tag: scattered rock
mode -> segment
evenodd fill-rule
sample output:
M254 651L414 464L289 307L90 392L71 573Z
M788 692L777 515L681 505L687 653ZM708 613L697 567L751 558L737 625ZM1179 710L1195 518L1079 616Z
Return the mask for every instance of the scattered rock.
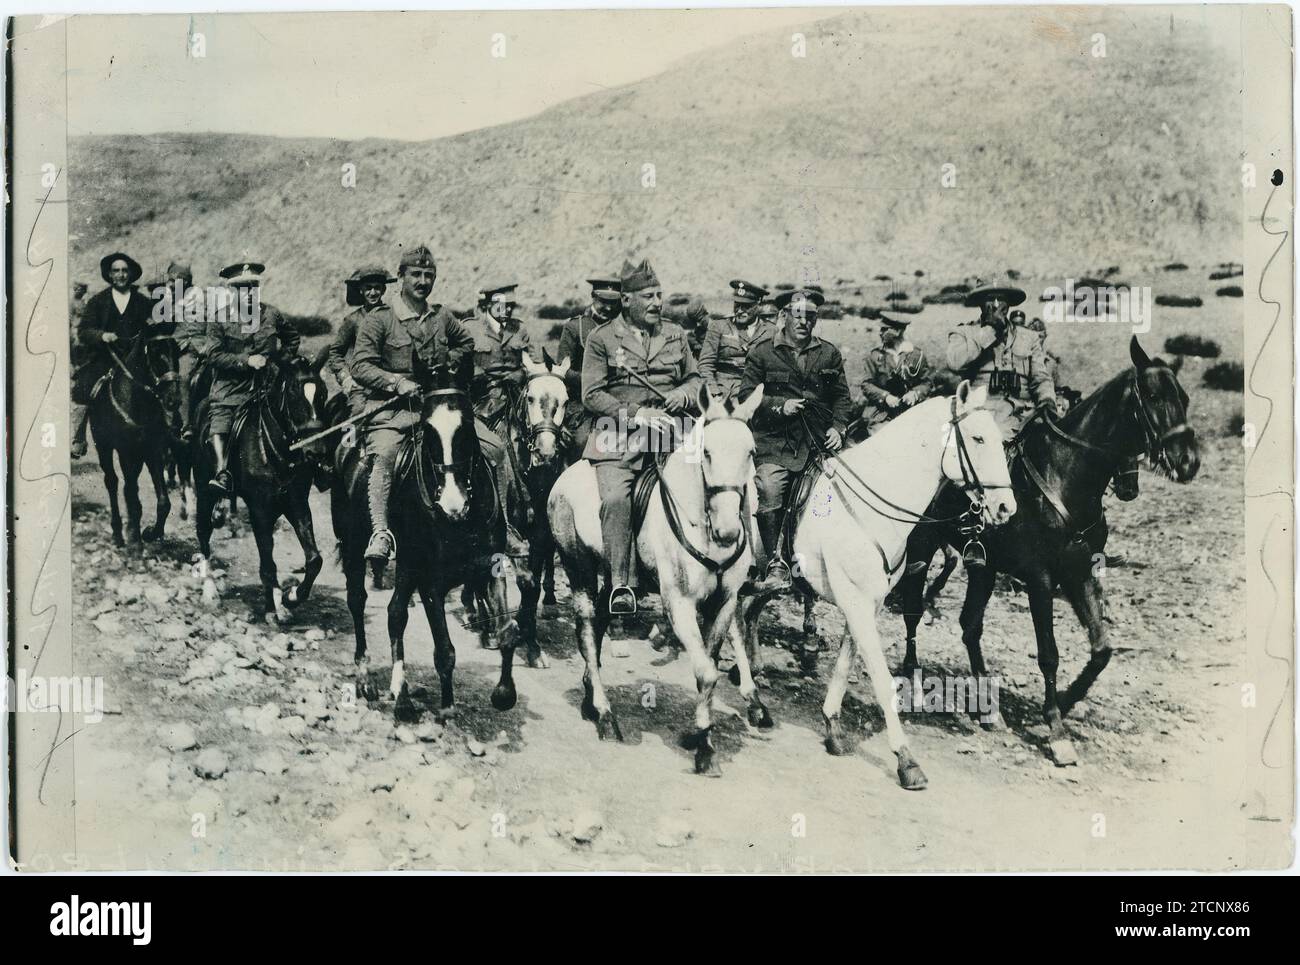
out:
M466 746L472 756L479 757L483 757L487 751L486 745L474 738L471 737L466 739Z
M116 590L116 594L120 601L125 602L131 602L140 598L142 594L142 589L139 584L125 579L117 584Z
M584 809L576 814L573 820L571 835L574 841L581 844L591 844L604 828L604 818L600 813L589 809Z
M144 589L144 596L147 601L156 606L161 607L168 603L172 594L164 587L157 584L152 584Z
M169 724L165 724L160 727L160 736L162 745L173 752L178 752L188 750L198 745L198 740L191 726L183 721Z
M392 738L397 740L404 744L411 745L415 744L419 739L413 729L410 726L402 725L395 728L392 734Z
M214 748L209 748L200 753L193 766L194 772L200 777L211 780L221 778L229 768L229 756L222 751Z
M681 847L694 837L694 830L684 819L680 818L665 817L660 819L656 827L656 846L663 848L674 848Z
M435 742L441 737L444 730L442 725L432 721L426 721L419 724L414 731L415 735L420 741L427 742Z
M121 633L123 629L121 616L115 613L105 613L96 618L93 623L97 631L106 636L115 636Z
M159 638L169 641L177 641L186 639L193 632L192 628L181 622L172 620L164 622L155 626L154 631Z
M180 680L181 685L197 680L214 677L221 670L221 666L218 662L207 656L202 656L190 663Z

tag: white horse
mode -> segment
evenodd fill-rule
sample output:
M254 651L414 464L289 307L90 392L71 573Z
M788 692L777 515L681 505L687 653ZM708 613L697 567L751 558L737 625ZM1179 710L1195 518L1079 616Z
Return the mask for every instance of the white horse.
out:
M698 687L693 744L696 773L718 775L711 738L711 699L718 677L716 657L733 621L739 588L746 579L752 560L750 524L754 482L754 439L747 424L763 398L761 384L743 404L716 401L702 386L698 400L703 415L695 423L684 445L666 460L637 537L637 557L657 580L663 608L689 656ZM599 576L604 567L598 493L594 467L584 459L569 467L552 488L547 506L550 525L569 578L579 646L585 659L583 716L595 721L600 739L623 737L599 675L601 644L609 619L605 607L597 605ZM747 702L750 723L762 727L771 726L771 719L757 692L743 648L736 648L741 692Z
M823 705L828 750L835 755L851 753L840 724L840 710L856 648L866 664L877 703L884 713L890 746L896 755L899 780L904 788L920 790L928 781L905 743L892 683L875 621L882 601L902 573L908 536L946 480L958 485L972 498L972 510L991 526L1005 523L1016 511L1000 432L991 413L982 408L988 393L963 381L954 397L934 397L902 414L864 442L828 460L798 520L793 546L795 570L819 596L832 602L844 613L847 627ZM739 608L732 638L734 651L754 657L758 616L769 595L746 599Z

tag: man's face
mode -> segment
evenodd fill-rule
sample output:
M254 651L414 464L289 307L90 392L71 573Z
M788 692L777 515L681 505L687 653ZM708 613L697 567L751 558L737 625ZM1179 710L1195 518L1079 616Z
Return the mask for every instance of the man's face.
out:
M982 320L986 323L992 323L995 321L999 321L1004 324L1007 322L1008 303L1000 298L993 298L983 303L982 312Z
M361 282L360 290L364 305L372 308L380 304L387 285L374 280Z
M124 261L119 259L113 261L110 266L109 273L110 282L112 286L120 290L125 290L129 285L130 270L128 264Z
M597 298L593 298L592 303L592 313L594 317L602 321L607 321L611 319L619 312L621 305L620 301L614 301Z
M627 317L633 324L649 326L657 325L660 321L663 297L661 288L653 287L634 292L622 294L622 301Z
M801 345L809 340L817 320L817 307L809 303L800 303L782 310L781 316L786 336L788 340Z
M408 266L401 270L402 291L404 295L417 301L426 301L431 292L436 278L436 269Z
M757 313L757 304L749 303L733 303L733 313L735 317L735 323L743 326L752 323L756 317Z
M515 306L513 302L501 299L494 299L489 305L489 312L494 319L503 324L508 322L512 319Z
M887 348L891 348L897 345L902 339L902 332L894 326L883 324L880 329L880 334L882 345Z

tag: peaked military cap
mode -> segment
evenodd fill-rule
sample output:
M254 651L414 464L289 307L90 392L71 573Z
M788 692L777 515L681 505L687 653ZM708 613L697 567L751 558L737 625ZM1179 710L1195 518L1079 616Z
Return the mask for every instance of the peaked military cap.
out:
M768 291L757 285L740 279L736 279L728 282L733 291L733 302L747 304L755 304L768 295Z

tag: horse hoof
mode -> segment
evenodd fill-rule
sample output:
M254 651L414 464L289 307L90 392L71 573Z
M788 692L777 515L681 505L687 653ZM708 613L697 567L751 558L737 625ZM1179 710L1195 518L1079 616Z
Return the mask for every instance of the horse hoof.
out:
M898 764L898 775L901 788L909 790L923 790L928 784L928 780L918 764L911 756L908 749L904 748L897 752Z
M125 545L123 537L120 532L114 532L112 535L112 541L115 547L121 548Z
M596 725L599 739L603 741L612 739L620 742L624 741L621 729L616 718L611 710L607 710L597 716Z
M368 703L376 703L379 699L379 694L378 687L371 681L367 679L365 680L358 680L355 687L357 696Z
M756 727L764 729L773 728L774 722L765 705L761 703L755 703L748 706L747 711L747 715L750 725Z
M549 660L544 651L538 649L534 652L529 652L527 659L527 665L533 669L540 669L544 670L550 668Z
M410 697L407 685L403 683L396 697L394 707L394 718L397 722L406 723L412 723L418 720L419 716L418 709Z
M299 591L300 585L296 583L292 583L285 588L283 594L283 601L286 607L296 607L300 602Z
M154 542L160 540L162 536L162 531L154 525L150 525L143 529L141 533L142 540L148 542Z
M694 765L695 773L702 776L714 778L721 778L722 772L715 755L714 749L708 741L702 741L696 749Z
M1078 764L1078 757L1073 744L1068 738L1059 738L1048 741L1046 746L1049 755L1055 765L1059 767L1073 766Z
M853 750L845 739L842 734L832 734L827 736L824 743L828 753L834 756L852 756Z
M498 685L493 691L490 699L493 707L498 711L507 711L513 708L517 701L516 689L512 686Z

